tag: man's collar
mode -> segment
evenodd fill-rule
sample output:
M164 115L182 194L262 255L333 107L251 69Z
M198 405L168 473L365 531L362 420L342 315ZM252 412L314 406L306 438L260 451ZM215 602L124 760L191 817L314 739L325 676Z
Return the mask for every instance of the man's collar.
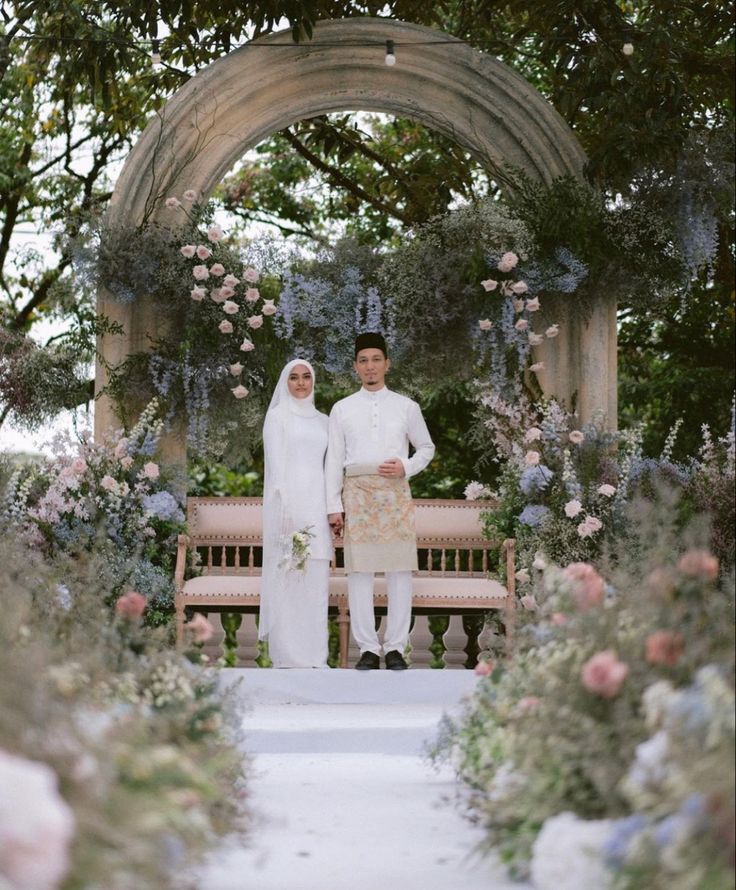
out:
M371 397L375 396L381 399L385 398L389 392L388 387L384 386L378 390L369 390L363 386L360 388L359 393L364 397Z

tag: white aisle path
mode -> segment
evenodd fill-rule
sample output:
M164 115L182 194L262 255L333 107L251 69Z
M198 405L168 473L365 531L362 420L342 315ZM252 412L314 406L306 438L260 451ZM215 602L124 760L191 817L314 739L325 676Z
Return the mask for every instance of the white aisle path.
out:
M436 771L425 758L426 745L434 742L442 712L454 712L478 680L470 671L435 671L381 672L234 669L224 672L224 683L240 680L237 696L246 703L244 748L252 758L249 787L254 823L246 846L225 843L196 874L196 890L365 890L394 887L404 890L524 890L524 886L507 878L500 865L475 853L483 832L466 821L455 806L455 776L448 766Z

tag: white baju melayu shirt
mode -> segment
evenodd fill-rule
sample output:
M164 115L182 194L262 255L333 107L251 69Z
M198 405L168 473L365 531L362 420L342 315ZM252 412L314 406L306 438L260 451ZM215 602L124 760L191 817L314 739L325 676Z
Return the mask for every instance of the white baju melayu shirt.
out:
M373 392L364 388L335 404L329 417L329 440L325 469L328 513L343 513L342 492L344 469L352 465L377 465L389 459L398 458L402 461L407 479L423 470L433 459L435 448L418 404L409 398L393 392L385 387ZM415 453L409 458L409 444L414 447Z

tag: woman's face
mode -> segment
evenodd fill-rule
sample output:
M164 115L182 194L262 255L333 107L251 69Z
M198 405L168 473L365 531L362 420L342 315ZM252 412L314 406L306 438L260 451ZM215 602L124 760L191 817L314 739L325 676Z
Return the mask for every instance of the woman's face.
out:
M287 384L289 392L294 398L302 399L306 398L311 394L313 387L313 380L311 371L305 364L297 364L291 370L287 379Z

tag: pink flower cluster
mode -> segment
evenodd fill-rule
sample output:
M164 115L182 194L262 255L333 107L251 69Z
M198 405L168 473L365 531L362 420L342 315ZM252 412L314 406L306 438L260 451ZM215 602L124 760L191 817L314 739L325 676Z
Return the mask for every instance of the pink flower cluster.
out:
M563 571L563 576L571 582L572 594L577 608L581 613L603 604L605 593L605 582L599 573L588 563L576 562L568 565Z
M523 281L501 280L489 278L479 282L487 294L498 290L499 294L512 300L514 311L518 315L524 312L531 314L539 311L541 307L538 297L522 298L529 290L527 283ZM514 323L515 330L520 334L524 334L530 346L540 346L546 338L551 340L559 335L559 324L549 325L543 333L538 333L531 330L529 318L520 318ZM497 270L504 274L511 273L519 263L519 256L513 252L505 252L497 263ZM490 318L479 319L478 326L481 331L489 331L493 326ZM536 373L544 368L543 362L533 362L529 368L529 372Z
M583 665L581 673L581 680L584 687L589 691L603 698L610 699L616 697L620 691L629 673L628 665L620 661L613 650L605 650L594 655Z
M237 316L242 305L237 301L239 285L243 285L241 297L251 308L251 313L245 320L245 325L251 330L258 330L264 325L264 317L276 315L277 309L274 300L264 299L260 314L254 311L255 305L261 298L260 290L256 286L260 279L260 272L251 266L244 266L241 277L228 273L224 265L216 261L207 266L207 261L213 257L213 248L225 237L221 226L211 225L207 231L208 244L185 244L178 249L183 257L199 261L190 270L195 283L190 290L191 300L201 303L208 295L206 283L216 279L217 285L209 290L210 299L221 306L226 316ZM223 318L218 324L218 330L225 336L235 333L235 324L228 318ZM244 399L248 394L248 389L241 384L230 390L236 399ZM247 353L255 348L255 344L246 337L238 349ZM229 365L231 374L238 377L244 368L240 363L234 362ZM178 198L172 197L165 202L173 210L182 206ZM184 193L184 200L195 201L198 195L193 189ZM240 368L236 373L233 368Z

